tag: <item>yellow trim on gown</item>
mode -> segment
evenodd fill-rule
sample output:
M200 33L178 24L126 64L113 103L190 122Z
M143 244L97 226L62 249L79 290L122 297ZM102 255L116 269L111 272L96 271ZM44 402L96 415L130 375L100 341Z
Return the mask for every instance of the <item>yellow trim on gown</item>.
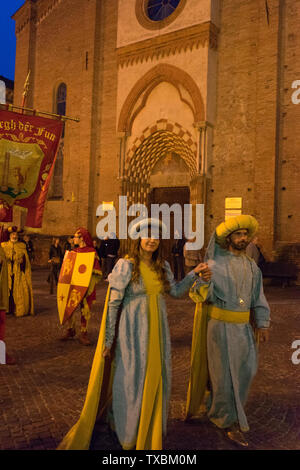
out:
M162 359L163 347L161 339L161 331L160 314L158 304L158 296L162 290L162 285L156 273L148 267L145 263L140 262L140 270L147 293L148 297L148 308L149 332L147 364L139 425L136 446L137 450L149 449L154 450L162 450L162 411L163 395L162 372Z

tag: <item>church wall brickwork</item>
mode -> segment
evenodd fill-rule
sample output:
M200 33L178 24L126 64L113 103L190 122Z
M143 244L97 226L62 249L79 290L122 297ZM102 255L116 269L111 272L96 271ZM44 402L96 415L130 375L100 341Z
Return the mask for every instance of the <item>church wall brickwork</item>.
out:
M73 232L78 225L88 226L94 235L96 224L96 207L103 201L113 201L116 205L122 186L119 178L120 144L124 129L118 129L122 109L130 93L142 78L162 64L173 66L189 74L197 86L202 99L204 119L214 126L207 147L206 177L206 240L225 215L225 197L242 197L242 212L255 215L260 223L259 239L267 258L275 259L285 246L290 250L289 261L299 262L299 249L295 247L300 238L299 193L299 159L300 107L294 95L293 83L300 79L299 46L300 0L252 0L204 1L193 17L192 12L199 0L188 1L175 19L164 28L146 29L136 17L136 0L90 0L86 2L75 0L40 0L36 2L29 1L15 14L17 38L15 89L15 104L20 103L25 79L29 68L33 67L31 105L40 109L53 111L55 87L62 81L67 84L67 115L80 118L80 123L68 122L66 128L64 164L64 201L47 201L42 234L66 235ZM129 139L130 145L141 136L133 135ZM185 128L179 117L177 122ZM144 128L152 125L149 120Z

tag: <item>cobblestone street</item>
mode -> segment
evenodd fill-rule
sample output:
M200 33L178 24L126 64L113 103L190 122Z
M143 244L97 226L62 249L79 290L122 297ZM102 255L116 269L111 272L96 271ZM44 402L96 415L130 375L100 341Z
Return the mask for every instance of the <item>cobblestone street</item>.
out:
M7 316L6 340L8 351L14 355L18 362L15 366L0 365L0 450L33 449L54 450L72 424L77 420L82 408L98 334L107 283L102 281L97 290L97 301L93 308L93 315L90 325L90 336L94 344L89 347L81 345L77 339L66 342L58 341L61 334L56 306L56 295L49 295L49 287L46 281L48 271L36 268L33 272L33 281L36 316L19 318ZM300 288L266 286L265 293L271 306L272 326L269 343L260 345L259 371L253 383L246 410L250 426L248 435L249 449L300 449L300 365L294 365L291 360L293 340L300 339ZM189 423L183 421L188 378L194 306L189 297L178 300L167 299L173 351L173 385L167 437L163 448L173 450L203 450L238 449L235 445L226 439L223 433L206 420ZM119 447L104 427L93 441L93 449L115 449Z

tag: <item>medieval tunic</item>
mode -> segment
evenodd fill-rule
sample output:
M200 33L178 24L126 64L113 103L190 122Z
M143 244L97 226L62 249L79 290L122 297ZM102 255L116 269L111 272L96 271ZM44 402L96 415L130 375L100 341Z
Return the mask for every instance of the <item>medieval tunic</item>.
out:
M124 449L134 448L141 449L161 449L162 436L166 431L168 407L171 387L171 349L165 302L162 292L162 288L155 272L141 262L141 279L137 282L131 282L132 264L128 259L119 259L109 277L109 285L99 335L84 406L78 421L70 430L58 447L61 450L88 449L97 417L99 418L101 409L106 409L107 401L104 390L106 360L102 357L103 349L112 345L115 334L115 324L122 304L114 361L110 383L112 382L112 413L113 425ZM167 278L170 284L170 296L179 297L189 289L197 277L193 270L179 283L175 283L169 264L165 262L165 267Z
M238 256L216 245L213 261L208 261L213 274L212 280L206 294L208 320L207 325L207 354L209 375L212 391L209 405L208 416L219 428L225 428L235 423L239 424L241 430L246 432L249 428L244 407L252 380L257 370L257 350L252 328L249 322L249 310L253 309L256 328L268 327L270 314L269 307L263 292L261 272L253 260L244 255ZM193 286L193 295L198 294L200 301L202 285ZM198 367L195 361L194 368ZM190 397L192 403L194 398ZM190 403L188 407L193 408Z
M25 244L21 242L14 242L8 241L1 244L6 256L8 268L8 282L10 294L10 307L15 311L13 313L18 317L30 314L34 315L33 299L31 275L31 267Z

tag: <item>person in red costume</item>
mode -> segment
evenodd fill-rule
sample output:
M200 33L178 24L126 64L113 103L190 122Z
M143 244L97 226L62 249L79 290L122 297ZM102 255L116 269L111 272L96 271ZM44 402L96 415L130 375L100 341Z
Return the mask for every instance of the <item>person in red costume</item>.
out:
M96 251L93 245L93 240L87 229L81 227L76 230L74 237L74 245L75 247L73 251L80 253L86 253L94 251L95 253L94 264L89 286L85 295L80 304L81 319L80 320L80 333L79 340L81 344L86 345L92 344L87 335L87 328L91 315L91 307L96 299L96 284L101 280L102 276L99 259ZM62 336L61 340L67 340L72 338L76 335L75 324L76 320L74 311L71 316L67 321L67 332Z

